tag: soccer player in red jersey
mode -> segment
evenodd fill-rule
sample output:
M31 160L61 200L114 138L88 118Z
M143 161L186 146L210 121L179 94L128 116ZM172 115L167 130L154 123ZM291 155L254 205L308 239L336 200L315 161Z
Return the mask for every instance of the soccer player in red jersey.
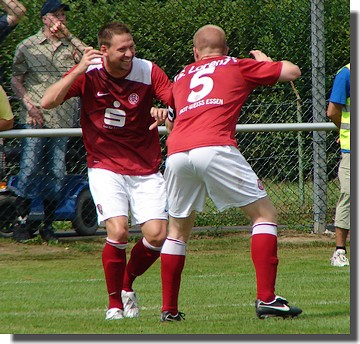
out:
M236 125L241 108L247 97L256 87L295 80L301 75L299 67L288 61L274 62L259 50L250 51L254 59L247 58L241 59L227 55L228 49L224 32L219 26L207 25L196 31L193 41L194 45L193 51L195 62L188 65L175 77L172 90L176 119L168 127L171 131L167 140L168 156L164 175L167 185L169 208L169 233L161 251L162 281L163 303L161 321L181 321L185 315L178 310L178 297L180 286L181 274L184 267L186 246L195 220L196 211L202 212L207 195L211 198L218 209L222 211L230 207L240 207L252 221L252 239L251 246L252 258L256 272L257 289L256 314L261 318L272 316L293 317L302 313L301 309L289 305L287 300L275 294L275 285L278 264L277 249L277 226L276 211L268 197L260 180L237 148L235 136Z
M171 83L163 70L151 61L135 58L135 44L129 28L122 23L114 22L104 26L98 33L99 50L87 47L79 64L66 73L62 79L48 88L44 95L41 105L45 108L54 108L67 99L78 96L82 100L81 121L84 142L87 153L87 160L90 189L96 206L99 224L105 222L107 235L102 258L109 299L109 304L105 318L109 320L139 316L138 302L132 285L136 277L142 275L157 259L166 236L167 222L167 202L165 182L159 168L162 158L158 130L149 130L165 120L167 110L156 114L156 120L149 114L155 98L168 105L171 97ZM128 215L130 209L132 217L132 223L140 225L144 237L133 247L128 264L126 264L126 248L128 240Z

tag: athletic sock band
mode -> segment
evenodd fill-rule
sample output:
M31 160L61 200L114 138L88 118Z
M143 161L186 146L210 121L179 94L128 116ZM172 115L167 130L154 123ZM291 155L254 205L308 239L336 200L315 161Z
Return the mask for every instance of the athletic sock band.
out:
M156 251L161 251L162 247L163 246L157 247L156 247L150 244L145 238L144 236L142 239L142 241L144 246L151 250Z
M252 235L261 234L270 234L276 236L277 236L277 224L269 222L270 223L264 222L260 222L262 223L257 223L253 225L252 230Z
M127 242L119 242L112 240L108 238L106 238L106 243L110 245L119 249L126 249L126 248L128 244Z
M168 237L167 238L164 243L161 252L162 254L181 255L185 256L186 247L186 243L182 241Z

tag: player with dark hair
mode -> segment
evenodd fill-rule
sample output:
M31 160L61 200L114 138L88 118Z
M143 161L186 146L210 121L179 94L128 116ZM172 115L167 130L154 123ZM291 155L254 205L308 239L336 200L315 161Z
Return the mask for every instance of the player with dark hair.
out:
M86 148L90 188L97 211L99 223L105 222L107 233L106 243L103 251L102 258L109 299L109 304L105 319L111 320L138 316L139 312L137 299L132 287L135 278L143 274L157 259L166 236L167 222L167 202L165 182L159 168L162 158L158 130L149 130L165 119L167 111L163 111L163 118L155 123L150 113L154 97L168 105L171 97L171 83L165 73L155 64L147 60L135 58L135 44L129 28L122 23L114 22L104 26L98 33L99 50L87 48L80 63L66 74L64 78L53 85L46 91L41 103L44 108L54 108L67 99L78 96L82 99L81 122L84 143ZM132 217L132 223L140 225L144 237L132 248L130 260L126 266L126 249L128 241L128 213L130 209Z
M299 67L288 61L274 62L259 50L250 51L254 58L239 59L227 55L228 49L224 32L219 26L207 25L195 32L193 49L195 61L184 68L175 78L172 90L176 115L173 124L168 123L168 127L171 131L167 141L168 156L164 175L167 185L169 208L169 232L161 252L162 283L163 289L162 321L182 321L183 315L178 309L178 298L182 271L184 267L186 247L191 233L197 211L201 213L208 195L220 211L233 207L240 207L252 221L252 240L251 244L252 258L256 270L257 290L256 313L258 317L263 318L272 316L293 317L302 313L301 309L289 305L287 300L275 294L275 285L278 264L277 247L277 226L276 211L268 197L260 180L237 148L235 130L241 108L247 97L256 87L295 80L301 75Z

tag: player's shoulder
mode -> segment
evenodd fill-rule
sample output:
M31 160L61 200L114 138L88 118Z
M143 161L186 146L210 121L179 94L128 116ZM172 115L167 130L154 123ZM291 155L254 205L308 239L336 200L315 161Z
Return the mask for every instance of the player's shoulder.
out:
M149 60L140 58L134 57L131 71L127 77L125 78L130 81L140 82L148 85L152 84L152 79L154 75L158 75L156 74L161 71L160 67L159 67L153 62Z
M243 57L241 58L237 58L238 63L240 66L244 66L255 65L259 63L260 62L255 60L255 59L247 57Z
M134 56L132 63L133 61L133 68L146 69L151 69L155 63L149 60L141 58L135 57Z
M90 65L88 67L86 71L86 73L90 73L92 71L97 70L95 71L102 69L103 67L102 59L100 58L96 58L91 61L94 62Z

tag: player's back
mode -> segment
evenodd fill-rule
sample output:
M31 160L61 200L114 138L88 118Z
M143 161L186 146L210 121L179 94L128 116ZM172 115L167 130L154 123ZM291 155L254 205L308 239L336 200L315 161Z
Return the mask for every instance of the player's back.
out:
M173 94L176 113L176 118L174 128L169 137L167 142L169 154L199 147L215 145L231 145L236 146L235 133L236 125L241 108L247 97L255 87L264 84L273 84L278 80L280 69L268 64L249 59L239 59L227 56L220 56L197 61L185 67L176 77L174 81Z

